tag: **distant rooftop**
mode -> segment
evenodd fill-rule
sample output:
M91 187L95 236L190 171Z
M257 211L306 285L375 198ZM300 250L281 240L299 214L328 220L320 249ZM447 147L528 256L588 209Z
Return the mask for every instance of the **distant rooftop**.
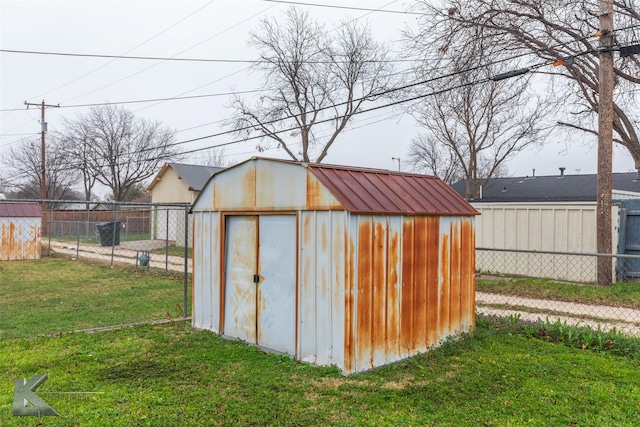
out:
M559 174L551 176L492 178L482 190L482 197L470 200L477 202L529 202L596 201L597 174L573 175ZM627 173L613 173L613 191L640 193L640 176L636 171ZM452 185L453 189L464 197L466 185L466 180L461 180Z
M211 176L211 175L224 169L223 167L217 167L178 163L166 163L156 176L148 188L150 191L160 179L161 176L165 173L168 168L172 168L185 183L190 190L200 192Z
M0 202L0 218L7 217L41 217L41 209L39 203L29 202Z

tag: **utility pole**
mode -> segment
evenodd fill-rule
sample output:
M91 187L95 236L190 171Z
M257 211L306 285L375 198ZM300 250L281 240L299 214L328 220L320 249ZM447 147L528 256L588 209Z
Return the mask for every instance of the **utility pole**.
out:
M613 93L614 85L613 48L614 44L613 25L613 2L609 0L599 0L599 25L600 41L598 79L599 89L598 116L598 157L597 180L597 252L603 254L612 254L612 149L613 127ZM612 281L612 260L608 257L599 257L597 263L597 281L599 285L610 285Z
M47 131L47 123L45 120L45 109L48 107L60 107L60 105L47 105L44 100L39 104L24 102L27 107L32 106L40 107L41 111L41 187L42 209L42 234L47 235L46 208L47 192L46 181L46 165L45 142L45 135Z

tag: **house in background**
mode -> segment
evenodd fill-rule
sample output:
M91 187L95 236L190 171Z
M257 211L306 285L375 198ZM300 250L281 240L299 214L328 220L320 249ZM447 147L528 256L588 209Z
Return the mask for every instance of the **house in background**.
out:
M581 202L596 202L597 175L593 174L575 175L564 175L564 168L560 168L560 174L552 176L539 176L492 178L487 185L481 188L480 197L471 199L470 203L497 203L501 202L512 203ZM613 173L613 190L612 195L614 202L622 200L635 199L640 199L640 175L634 171L627 173ZM466 180L461 180L451 186L464 197L466 185Z
M481 214L476 222L477 248L579 253L596 253L596 217L597 176L593 174L587 175L566 175L562 167L558 175L494 178L481 190L481 197L469 201ZM546 255L544 262L532 262L530 254L496 252L489 257L478 256L477 269L488 271L576 281L596 281L596 258L581 257L579 268L567 269L566 256ZM630 204L640 203L640 179L637 173L613 173L612 239L614 252L631 253L624 246L632 247L640 244L635 235L640 236L640 216L634 217L633 212L640 209L629 209ZM451 185L459 194L464 195L466 184L464 180ZM638 227L626 225L633 224L638 220Z
M193 204L205 184L213 174L225 168L178 163L166 163L157 174L147 189L151 196L151 203L158 204ZM151 239L172 240L177 246L184 246L185 240L185 208L167 205L166 207L154 206L151 215ZM190 223L187 228L191 230Z
M448 337L473 330L475 325L475 268L474 219L478 212L437 177L381 170L260 158L254 158L213 175L192 207L194 218L193 279L193 325L232 338L238 338L266 349L289 354L298 360L319 365L336 365L345 373L360 372L420 353L440 344Z

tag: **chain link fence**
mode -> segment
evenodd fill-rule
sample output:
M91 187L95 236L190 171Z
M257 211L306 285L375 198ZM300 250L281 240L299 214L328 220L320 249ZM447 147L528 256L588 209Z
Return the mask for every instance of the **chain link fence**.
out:
M577 326L587 326L597 329L609 330L615 328L619 331L636 336L640 335L640 285L637 281L640 276L640 255L615 255L480 248L476 248L477 285L476 299L478 312L488 315L515 317L521 320L559 322ZM613 264L612 286L599 286L595 284L597 277L597 260L605 257Z
M188 205L102 202L83 202L59 200L0 200L0 299L5 299L5 304L28 305L33 295L43 294L39 304L46 308L52 301L59 300L60 306L48 307L52 314L61 309L66 317L84 311L86 319L80 323L89 327L99 327L188 317L191 304L190 291L191 256L191 217ZM90 268L91 273L87 273L86 268L73 266L77 261ZM18 274L25 268L33 274ZM62 266L55 264L54 260L62 260ZM0 337L3 331L0 321ZM75 270L82 273L75 276ZM45 312L43 318L49 319Z
M42 217L42 229L43 249L46 255L53 253L67 256L74 259L84 259L90 261L126 264L141 268L162 270L166 273L189 273L191 249L189 243L190 222L189 205L163 204L143 204L104 202L88 204L86 209L77 209L83 204L54 201L48 201L47 208Z

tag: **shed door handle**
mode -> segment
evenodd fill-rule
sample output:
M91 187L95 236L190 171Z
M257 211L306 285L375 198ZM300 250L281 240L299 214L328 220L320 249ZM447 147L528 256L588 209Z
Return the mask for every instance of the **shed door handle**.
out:
M257 284L259 283L260 279L260 278L259 274L254 274L253 278L253 282Z

